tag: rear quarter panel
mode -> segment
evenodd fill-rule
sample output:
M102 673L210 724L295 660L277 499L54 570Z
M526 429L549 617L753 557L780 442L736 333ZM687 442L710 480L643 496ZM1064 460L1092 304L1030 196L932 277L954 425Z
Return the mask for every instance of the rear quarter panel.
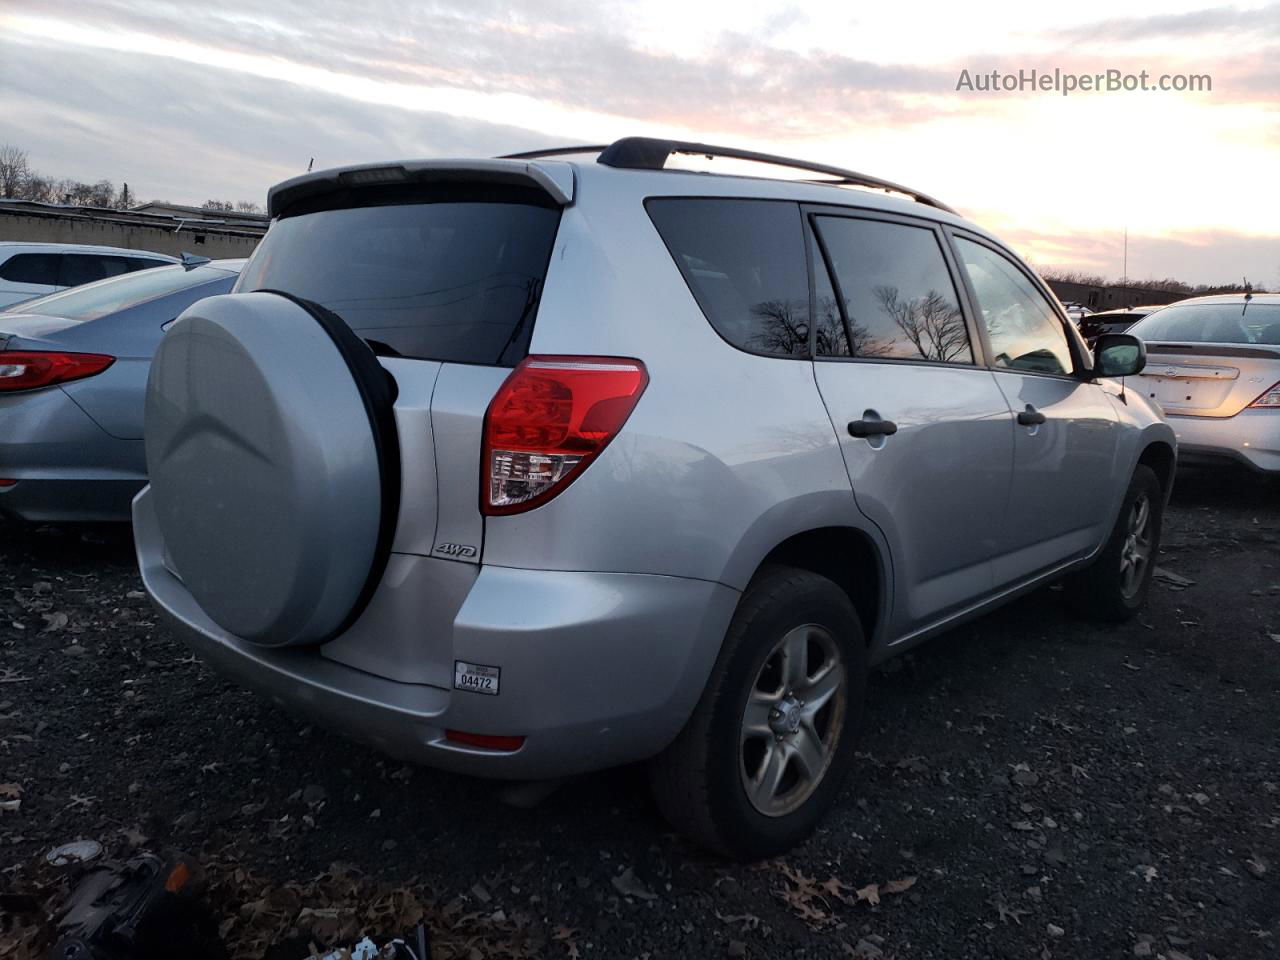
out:
M525 568L649 573L718 581L742 590L763 557L777 544L798 532L826 526L869 527L855 506L840 450L816 386L810 361L760 357L735 349L718 336L699 308L642 205L649 191L628 188L615 177L605 190L592 191L590 181L580 185L578 203L565 211L533 334L532 353L633 357L645 362L650 383L626 425L602 455L557 498L525 514L486 519L484 563Z
M228 293L237 277L229 273L225 277L143 303L119 312L80 324L50 338L66 349L81 352L107 354L118 358L102 375L66 384L63 389L106 432L120 439L139 440L143 438L144 398L151 361L164 333L163 327L193 303L210 296Z

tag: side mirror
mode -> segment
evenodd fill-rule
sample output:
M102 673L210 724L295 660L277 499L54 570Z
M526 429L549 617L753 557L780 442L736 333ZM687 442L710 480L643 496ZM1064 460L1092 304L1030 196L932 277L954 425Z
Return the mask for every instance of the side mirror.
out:
M1146 364L1146 351L1144 342L1133 335L1122 333L1100 334L1094 343L1094 368L1093 372L1095 377L1122 377L1136 375L1144 369Z

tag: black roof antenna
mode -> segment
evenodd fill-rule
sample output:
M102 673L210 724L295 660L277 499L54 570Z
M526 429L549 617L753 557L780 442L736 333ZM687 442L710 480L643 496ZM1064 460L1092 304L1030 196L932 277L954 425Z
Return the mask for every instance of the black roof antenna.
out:
M1241 316L1244 316L1249 304L1253 298L1252 288L1246 277L1244 280L1245 293Z

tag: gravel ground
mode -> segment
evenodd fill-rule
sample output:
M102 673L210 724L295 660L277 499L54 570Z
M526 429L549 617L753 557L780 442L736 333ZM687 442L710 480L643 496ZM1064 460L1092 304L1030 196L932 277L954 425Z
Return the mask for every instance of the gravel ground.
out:
M300 722L218 678L157 627L134 571L126 532L0 529L0 823L2 889L56 904L68 880L41 862L47 849L74 838L96 838L113 854L172 845L194 852L209 866L210 901L234 954L254 957L287 936L301 939L274 952L282 960L305 957L305 943L427 920L436 934L434 956L1052 958L1248 958L1280 954L1280 747L1275 734L1280 673L1280 484L1236 473L1183 473L1168 517L1162 566L1194 583L1156 583L1149 607L1130 625L1106 629L1068 619L1056 590L1045 589L890 664L873 678L863 754L837 806L814 839L781 860L748 867L716 862L672 834L657 817L638 767L582 778L525 812L500 804L492 784L403 766ZM41 916L11 913L0 922L0 954L40 956Z

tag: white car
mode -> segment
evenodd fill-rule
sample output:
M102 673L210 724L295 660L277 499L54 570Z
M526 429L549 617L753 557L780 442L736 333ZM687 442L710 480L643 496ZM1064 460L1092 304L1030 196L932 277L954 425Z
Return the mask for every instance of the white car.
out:
M180 262L178 258L158 253L103 246L51 243L0 242L0 309L39 296L89 282L138 270Z

